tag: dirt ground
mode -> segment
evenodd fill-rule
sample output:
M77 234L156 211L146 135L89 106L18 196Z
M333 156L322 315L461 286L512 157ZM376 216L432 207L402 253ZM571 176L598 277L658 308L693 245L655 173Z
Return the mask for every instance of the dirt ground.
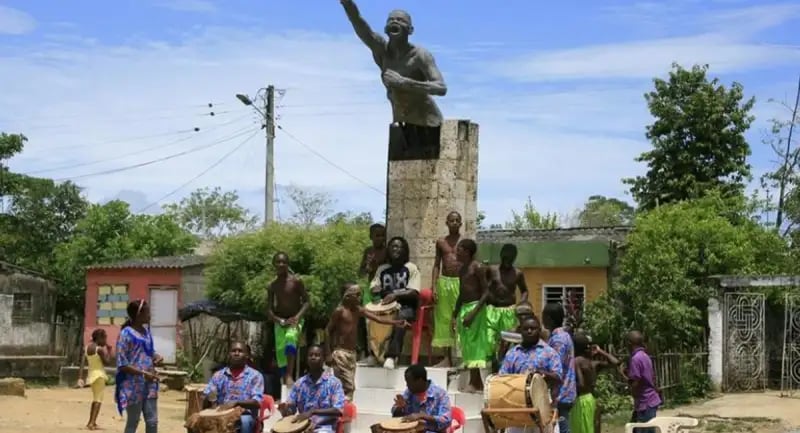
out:
M701 418L701 426L693 432L718 433L785 433L795 430L800 431L800 398L782 398L776 393L756 393L752 394L731 394L692 405L658 412L662 416L689 416ZM27 389L25 398L5 396L0 396L0 433L47 432L70 433L84 432L88 417L90 389L70 389L54 387ZM184 432L183 425L185 398L182 392L162 391L159 401L159 432ZM97 424L106 431L122 431L124 420L117 414L113 401L113 387L106 387L105 401ZM623 433L625 419L605 425L603 433ZM139 431L144 432L144 425L140 423Z

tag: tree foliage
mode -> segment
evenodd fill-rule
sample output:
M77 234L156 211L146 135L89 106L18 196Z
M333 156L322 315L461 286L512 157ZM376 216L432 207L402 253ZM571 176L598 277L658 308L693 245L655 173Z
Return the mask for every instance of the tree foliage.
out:
M124 201L114 200L102 205L94 204L90 206L85 217L78 222L70 239L66 242L59 244L54 251L54 274L59 280L58 306L60 311L82 316L85 288L85 268L90 265L110 262L127 259L188 254L197 243L196 238L182 228L169 215L141 215L131 214L128 204Z
M634 229L628 236L619 265L619 275L607 292L594 302L588 304L585 319L595 338L603 342L620 342L626 330L639 329L645 332L653 344L673 350L696 347L702 340L707 299L712 295L708 282L708 276L724 274L775 274L791 271L793 267L786 243L777 234L748 218L746 203L743 198L725 198L723 193L713 192L705 198L663 206L637 216Z
M647 129L646 135L653 145L653 149L642 154L635 160L647 163L648 169L646 175L624 180L631 188L631 192L640 209L647 210L662 204L702 197L707 191L720 190L726 197L740 194L750 176L750 166L746 161L751 152L744 135L754 118L749 114L754 104L754 98L745 100L742 86L735 82L728 88L720 84L716 77L710 81L707 76L708 66L695 66L687 70L674 63L667 81L659 78L654 79L654 90L645 95L648 107L655 120Z
M512 220L505 222L505 228L516 230L545 229L554 229L559 227L558 216L554 213L549 213L543 214L538 211L534 205L530 196L528 198L521 212L512 209Z
M631 205L624 201L614 198L610 198L600 195L594 195L589 197L583 208L578 214L578 224L582 227L606 227L628 225L632 222L635 210Z
M318 192L303 188L296 185L289 185L286 189L295 209L292 215L291 221L302 226L309 227L322 222L331 215L334 201L328 193L324 192Z
M258 217L254 215L247 209L239 204L239 197L236 191L223 191L219 186L212 189L202 188L193 192L178 203L174 203L164 206L165 212L181 225L184 229L205 239L217 239L222 236L254 230L259 225Z
M340 287L344 282L360 280L357 273L364 247L369 244L367 225L348 222L338 222L333 224L305 227L300 225L275 223L257 232L224 239L213 253L205 273L208 281L208 296L225 304L257 314L265 314L266 287L276 277L270 261L276 252L283 251L289 255L291 271L298 275L309 290L312 306L308 316L312 321L323 325L341 298Z

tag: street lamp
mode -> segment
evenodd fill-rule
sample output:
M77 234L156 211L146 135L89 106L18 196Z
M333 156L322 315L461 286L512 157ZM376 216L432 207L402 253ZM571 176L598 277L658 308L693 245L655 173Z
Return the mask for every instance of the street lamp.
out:
M236 98L240 100L243 104L247 106L251 106L252 105L252 101L251 100L247 95L241 94L235 94Z
M260 116L263 122L262 126L266 131L265 192L265 224L272 222L274 218L274 161L273 163L274 154L274 86L270 86L258 90L256 96L265 103L263 110L253 103L253 100L248 96L244 94L236 94L235 96L241 103L254 109ZM265 96L261 97L262 90L266 92Z

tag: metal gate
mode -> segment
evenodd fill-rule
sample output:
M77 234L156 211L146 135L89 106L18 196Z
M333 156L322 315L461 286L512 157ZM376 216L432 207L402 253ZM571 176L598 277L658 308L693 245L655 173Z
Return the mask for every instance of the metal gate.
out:
M726 293L724 300L724 323L725 349L723 354L724 358L724 383L726 391L761 391L765 389L767 373L766 368L765 333L765 295L760 293Z
M784 339L782 359L781 392L781 396L793 396L796 391L800 388L800 295L792 294L787 294L785 298L785 316Z

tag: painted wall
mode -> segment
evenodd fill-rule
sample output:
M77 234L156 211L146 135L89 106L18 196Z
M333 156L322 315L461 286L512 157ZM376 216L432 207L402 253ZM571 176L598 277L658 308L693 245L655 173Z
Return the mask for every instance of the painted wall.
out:
M529 291L529 299L537 315L543 310L543 291L545 286L572 285L585 285L585 302L589 302L595 299L608 289L608 268L597 268L584 267L580 268L522 268Z
M119 334L120 326L125 321L125 310L130 300L144 299L149 302L150 297L149 286L181 286L181 269L91 269L87 272L86 283L85 319L84 326L84 342L90 341L93 330L100 328L105 329L108 337L109 344L114 344ZM182 292L178 289L178 306L182 305ZM178 328L175 335L180 336Z
M51 354L55 300L55 293L50 282L41 278L15 272L0 274L0 352L4 355L19 355L30 356ZM29 296L31 308L26 310L25 319L22 323L14 323L13 315L15 294Z

